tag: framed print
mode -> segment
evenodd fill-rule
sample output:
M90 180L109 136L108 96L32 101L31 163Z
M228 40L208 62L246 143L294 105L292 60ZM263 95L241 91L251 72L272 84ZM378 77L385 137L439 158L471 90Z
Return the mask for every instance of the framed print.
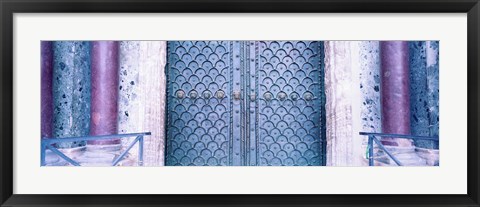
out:
M102 1L76 2L40 1L1 1L1 47L2 81L1 206L70 206L77 205L106 206L127 205L176 206L215 205L257 206L287 205L292 206L418 205L479 206L477 108L479 5L477 0L461 1L347 1L331 2L319 0L301 2L270 0L250 2L238 1Z

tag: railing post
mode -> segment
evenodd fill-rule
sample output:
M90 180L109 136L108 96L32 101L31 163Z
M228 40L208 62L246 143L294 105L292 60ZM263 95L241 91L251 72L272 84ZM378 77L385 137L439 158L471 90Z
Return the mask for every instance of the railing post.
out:
M140 136L139 143L139 163L138 161L139 166L143 166L143 145L144 141L143 136L144 135Z
M124 151L123 153L122 153L113 161L112 166L116 166L125 156L129 151L137 142L137 141L139 142L141 136L140 135L136 137Z
M438 136L419 136L403 134L389 134L385 133L367 132L359 132L360 135L368 136L368 141L367 158L369 161L369 166L374 166L373 146L375 142L377 146L377 147L386 154L399 166L403 166L403 164L391 153L386 149L382 143L376 136L383 138L387 137L392 138L403 139L422 140L426 140L439 141Z
M48 145L45 145L46 147L56 154L62 158L66 161L75 166L80 166L80 164L79 163L75 161L70 158L54 147L50 145L46 144Z
M369 166L374 166L373 148L373 135L369 135L368 138L368 152Z
M402 166L401 162L390 153L383 145L378 139L374 138L374 140L380 149L388 155L398 166Z
M45 156L46 152L45 153L46 149L45 144L42 140L41 142L41 166L45 166L46 164L45 157L46 155Z
M139 144L138 163L139 166L143 166L143 160L144 135L151 135L151 132L144 132L142 133L116 134L110 135L86 136L75 137L53 138L41 138L40 151L41 155L40 156L41 166L46 166L46 150L48 149L58 156L71 164L75 166L79 166L81 164L70 158L53 146L53 144L57 143L70 142L80 141L103 140L115 138L118 139L129 137L136 136L135 140L132 142L130 144L124 152L114 159L112 165L115 166L124 158L129 151L136 144L137 140Z

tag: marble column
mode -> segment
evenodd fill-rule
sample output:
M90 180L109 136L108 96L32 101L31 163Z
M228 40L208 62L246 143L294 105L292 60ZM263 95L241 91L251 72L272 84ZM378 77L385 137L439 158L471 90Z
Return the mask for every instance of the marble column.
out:
M92 92L91 105L90 135L102 135L117 134L117 122L118 108L117 104L118 98L118 89L119 85L118 80L119 58L118 53L118 42L114 41L93 41L91 48L91 88ZM111 145L120 144L120 139L111 139L109 140L102 140L88 141L88 145Z
M439 136L439 41L426 41L426 54L427 76L427 96L428 100L429 122L430 136ZM432 143L432 149L439 149L438 142L434 142L436 143Z
M383 133L398 134L411 134L411 117L410 98L410 73L409 50L409 46L407 41L380 41L381 61L381 90L382 112L382 127ZM415 147L412 140L400 138L382 138L381 142L385 147L391 153L404 165L411 166L426 165L426 161L415 153ZM380 151L378 160L388 165L395 165L391 159L387 155Z
M383 41L380 43L381 51L381 90L382 112L382 125L383 133L400 134L411 134L410 121L410 80L409 57L409 51L408 42L404 41ZM382 144L390 146L395 146L408 147L413 146L412 140L407 139L387 138L382 138Z
M325 41L325 87L326 103L325 107L326 113L327 159L327 165L332 166L356 166L365 165L364 158L365 151L362 145L363 137L358 134L362 131L361 114L361 98L359 74L361 65L359 47L359 42L353 41Z
M83 41L57 41L52 43L53 51L53 101L54 105L53 130L54 137L64 137L85 136L89 134L90 120L90 47L90 43ZM56 146L60 148L68 148L85 146L85 142L73 142L71 143L61 143Z
M438 41L414 41L409 42L410 52L410 84L411 98L410 102L411 108L411 132L413 135L426 136L437 136L439 127L438 122L438 106L439 100L438 94L439 90L438 57ZM438 144L439 143L427 140L416 140L414 145L421 148L438 149Z
M53 82L53 55L52 42L48 41L42 41L41 44L41 137L49 137L49 138L53 137L53 90L52 86Z
M439 136L439 61L439 41L425 41L420 43L424 45L422 66L425 76L422 80L422 94L421 101L417 101L417 105L422 108L423 112L421 118L424 124L422 129L414 131L414 129L418 129L420 126L412 122L412 132L416 135L435 136ZM426 160L428 165L439 165L439 142L424 140L419 140L415 142L417 154ZM422 134L418 134L419 130Z
M361 108L362 130L365 132L376 132L378 133L382 132L381 123L381 110L380 87L380 41L359 41L359 56L358 60L360 65L360 82L361 102L362 100ZM364 144L365 146L368 139L364 138Z
M119 110L118 114L119 120L119 133L152 132L152 136L145 136L144 155L144 166L164 166L165 138L165 111L166 97L165 93L166 89L165 69L166 61L166 41L122 41L120 44L120 65ZM136 161L138 153L138 147L133 147L130 152L131 157ZM125 148L133 140L122 140L122 144Z
M428 90L427 83L426 55L426 41L412 41L408 42L409 46L410 74L410 94L411 116L411 131L412 135L425 136L429 136L429 125L427 91ZM416 146L426 147L431 145L431 141L419 140L415 142Z

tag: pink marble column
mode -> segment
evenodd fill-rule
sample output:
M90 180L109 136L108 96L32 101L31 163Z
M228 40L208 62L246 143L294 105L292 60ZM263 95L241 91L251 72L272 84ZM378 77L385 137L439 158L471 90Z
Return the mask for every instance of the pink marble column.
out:
M53 137L53 90L52 86L53 82L53 55L52 42L48 41L42 41L41 44L41 137Z
M408 42L404 41L383 41L380 43L381 59L381 91L382 113L382 127L383 133L402 134L410 134L410 96L409 73L409 51ZM381 142L385 145L391 146L408 147L413 146L412 141L407 139L383 138Z
M119 46L118 42L114 41L93 41L91 47L91 110L90 135L100 135L117 134L118 99L119 75L118 76L119 62L119 58L118 54ZM120 139L112 139L110 140L105 140L89 141L88 144L93 145L107 145L120 144Z

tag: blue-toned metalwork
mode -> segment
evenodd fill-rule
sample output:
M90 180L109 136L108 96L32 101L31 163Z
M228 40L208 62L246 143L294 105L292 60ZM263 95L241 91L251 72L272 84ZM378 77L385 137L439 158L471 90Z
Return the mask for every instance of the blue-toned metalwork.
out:
M403 138L409 139L426 140L438 141L438 136L419 136L413 135L395 134L379 133L371 132L361 132L358 134L367 136L370 135L384 137Z
M378 147L390 157L398 166L402 166L401 162L387 150L379 140L374 136L373 135L373 139L376 144L377 142ZM373 149L373 146L372 147Z
M324 165L324 122L323 66L321 62L323 55L323 43L306 41L176 41L168 43L167 88L167 103L168 111L167 126L166 165L232 165L236 166L253 165Z
M128 152L135 144L136 144L137 140L138 142L141 136L137 136L130 144L123 153L119 154L121 155L119 156L115 159L114 160L112 165L114 166L118 164ZM143 157L139 155L139 160L140 158L141 157ZM139 152L141 152L140 150ZM139 161L140 163L140 160Z
M359 132L360 135L363 135L368 136L368 145L367 147L368 151L367 158L369 161L369 166L374 166L373 143L374 142L376 143L378 147L390 157L398 166L402 166L402 163L393 155L387 150L381 142L376 136L383 137L389 137L405 139L411 139L415 141L422 140L426 140L430 141L437 142L439 141L438 136L417 136L413 135L395 134L378 133L370 132Z
M138 164L139 166L143 166L144 161L143 158L143 156L144 158L143 153L144 137L142 136L140 136L138 140L139 144L138 159Z
M79 166L81 165L77 162L68 157L64 154L54 147L49 145L46 145L46 148L49 149L56 154L71 164L75 166ZM44 159L43 161L42 159L42 163L45 163Z
M324 136L322 132L323 123L322 118L323 81L324 77L322 64L323 46L321 42L311 41L263 41L259 43L259 60L258 75L259 82L257 86L261 97L258 101L259 131L258 165L322 165L324 159L322 150L324 146Z
M59 156L69 163L75 166L80 166L80 163L73 160L64 154L52 145L60 143L77 142L84 142L92 140L105 140L115 138L119 139L133 137L137 138L133 141L132 141L128 148L123 152L117 158L113 160L112 165L113 166L117 165L125 156L134 145L138 142L139 146L139 153L138 162L139 166L143 166L143 140L144 136L152 135L150 132L144 132L140 133L118 134L110 135L88 136L57 138L42 138L41 143L41 166L45 166L46 164L45 160L46 150L49 149L57 155Z
M368 151L367 158L369 161L369 166L373 166L374 165L373 152L374 154L373 147L373 140L374 136L373 135L369 135L368 138L368 146L367 144Z
M167 79L167 105L168 111L167 124L166 165L233 165L232 129L231 119L234 113L240 113L240 109L235 107L236 112L232 111L231 98L233 93L232 88L232 43L227 41L176 41L168 43ZM216 96L198 96L195 94L203 94L207 92ZM240 137L237 133L236 138Z
M45 150L46 146L43 141L42 143L41 141L41 152L40 150L41 154L40 159L41 166L45 166L46 165L45 160L46 154Z

